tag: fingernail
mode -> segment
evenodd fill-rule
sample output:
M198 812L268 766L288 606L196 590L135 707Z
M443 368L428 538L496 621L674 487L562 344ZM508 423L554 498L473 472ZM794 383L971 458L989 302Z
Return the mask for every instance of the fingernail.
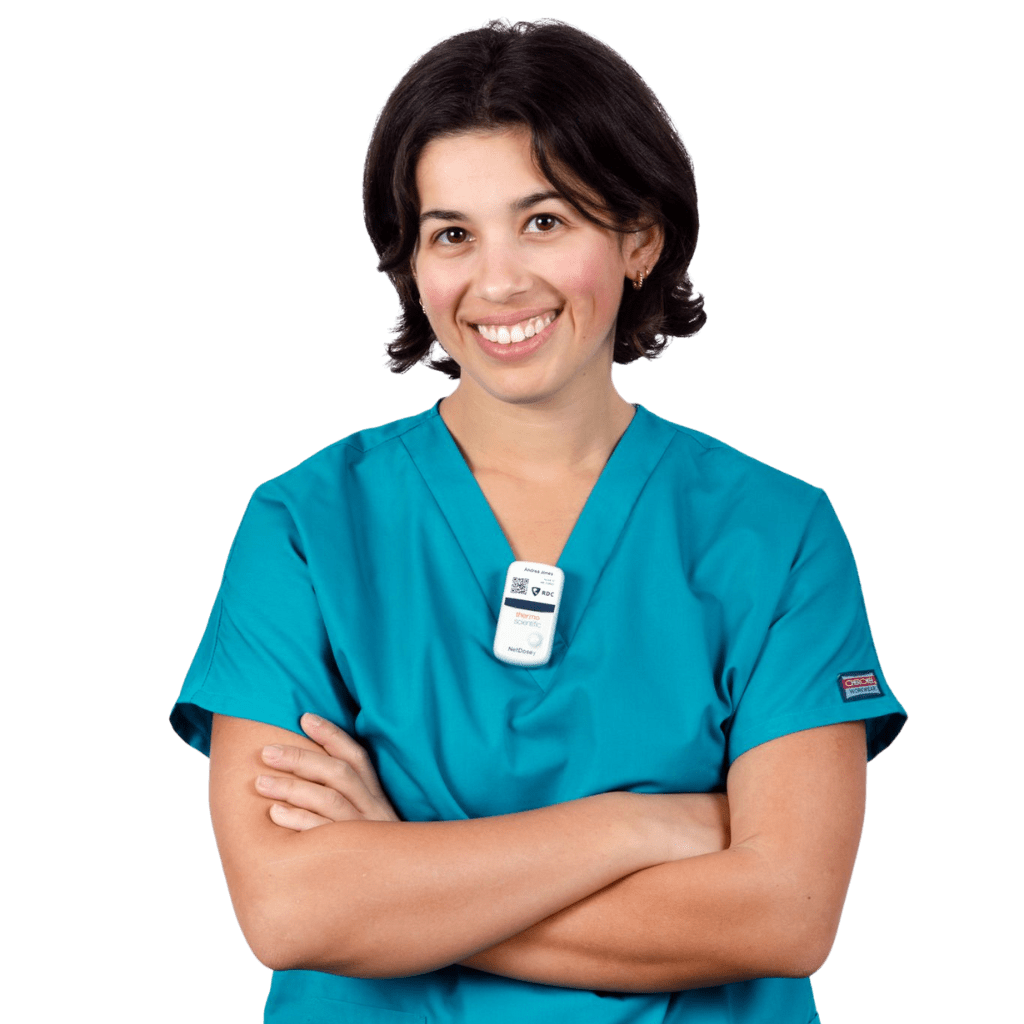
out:
M276 744L263 747L263 756L268 759L275 760L279 759L283 754L283 747Z
M261 789L267 789L271 788L273 781L272 777L271 777L261 775L257 777L256 782L257 787Z
M324 720L317 715L312 713L306 713L304 716L312 726L319 726L324 724Z

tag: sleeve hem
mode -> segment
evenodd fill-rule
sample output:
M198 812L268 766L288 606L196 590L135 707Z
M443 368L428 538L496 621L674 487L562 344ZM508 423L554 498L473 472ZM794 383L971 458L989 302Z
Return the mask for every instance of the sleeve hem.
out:
M205 755L209 757L213 713L255 721L285 729L299 735L303 735L295 709L257 700L239 701L238 697L217 694L204 690L199 690L186 697L182 696L172 709L170 723L180 738Z
M728 743L729 766L742 754L754 747L792 733L849 721L865 721L867 728L867 760L871 760L891 743L902 729L907 717L905 712L896 700L891 697L869 708L864 707L865 702L858 702L845 706L802 711L758 723L758 728L731 732Z

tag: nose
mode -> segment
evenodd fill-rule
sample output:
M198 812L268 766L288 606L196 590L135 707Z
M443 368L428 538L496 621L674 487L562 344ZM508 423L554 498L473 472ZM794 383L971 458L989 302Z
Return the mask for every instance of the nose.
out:
M475 276L474 286L477 296L494 304L505 304L513 297L529 289L532 279L515 244L504 241L495 241L491 244L481 246Z

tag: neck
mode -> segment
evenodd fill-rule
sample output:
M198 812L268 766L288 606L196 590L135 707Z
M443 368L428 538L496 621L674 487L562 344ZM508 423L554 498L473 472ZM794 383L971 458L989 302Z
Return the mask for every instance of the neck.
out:
M502 400L464 381L439 405L440 414L473 472L496 472L535 480L554 479L570 474L599 474L636 410L616 392L609 378L607 389L595 394L561 396L534 402L515 403Z

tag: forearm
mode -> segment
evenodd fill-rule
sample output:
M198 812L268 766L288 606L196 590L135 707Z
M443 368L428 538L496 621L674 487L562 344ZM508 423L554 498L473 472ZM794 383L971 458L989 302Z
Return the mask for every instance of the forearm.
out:
M670 991L729 983L759 977L810 974L818 965L820 938L807 932L816 927L814 913L800 906L801 896L784 878L773 878L764 857L751 848L737 848L651 867L622 879L503 942L462 961L466 966L523 980L564 987L629 992Z
M263 853L261 864L225 864L242 927L261 960L278 969L310 969L364 977L404 976L433 970L500 943L629 874L661 860L629 807L628 794L609 793L517 814L467 820L425 823L361 821L336 822L307 832L288 833L272 825L273 854Z

